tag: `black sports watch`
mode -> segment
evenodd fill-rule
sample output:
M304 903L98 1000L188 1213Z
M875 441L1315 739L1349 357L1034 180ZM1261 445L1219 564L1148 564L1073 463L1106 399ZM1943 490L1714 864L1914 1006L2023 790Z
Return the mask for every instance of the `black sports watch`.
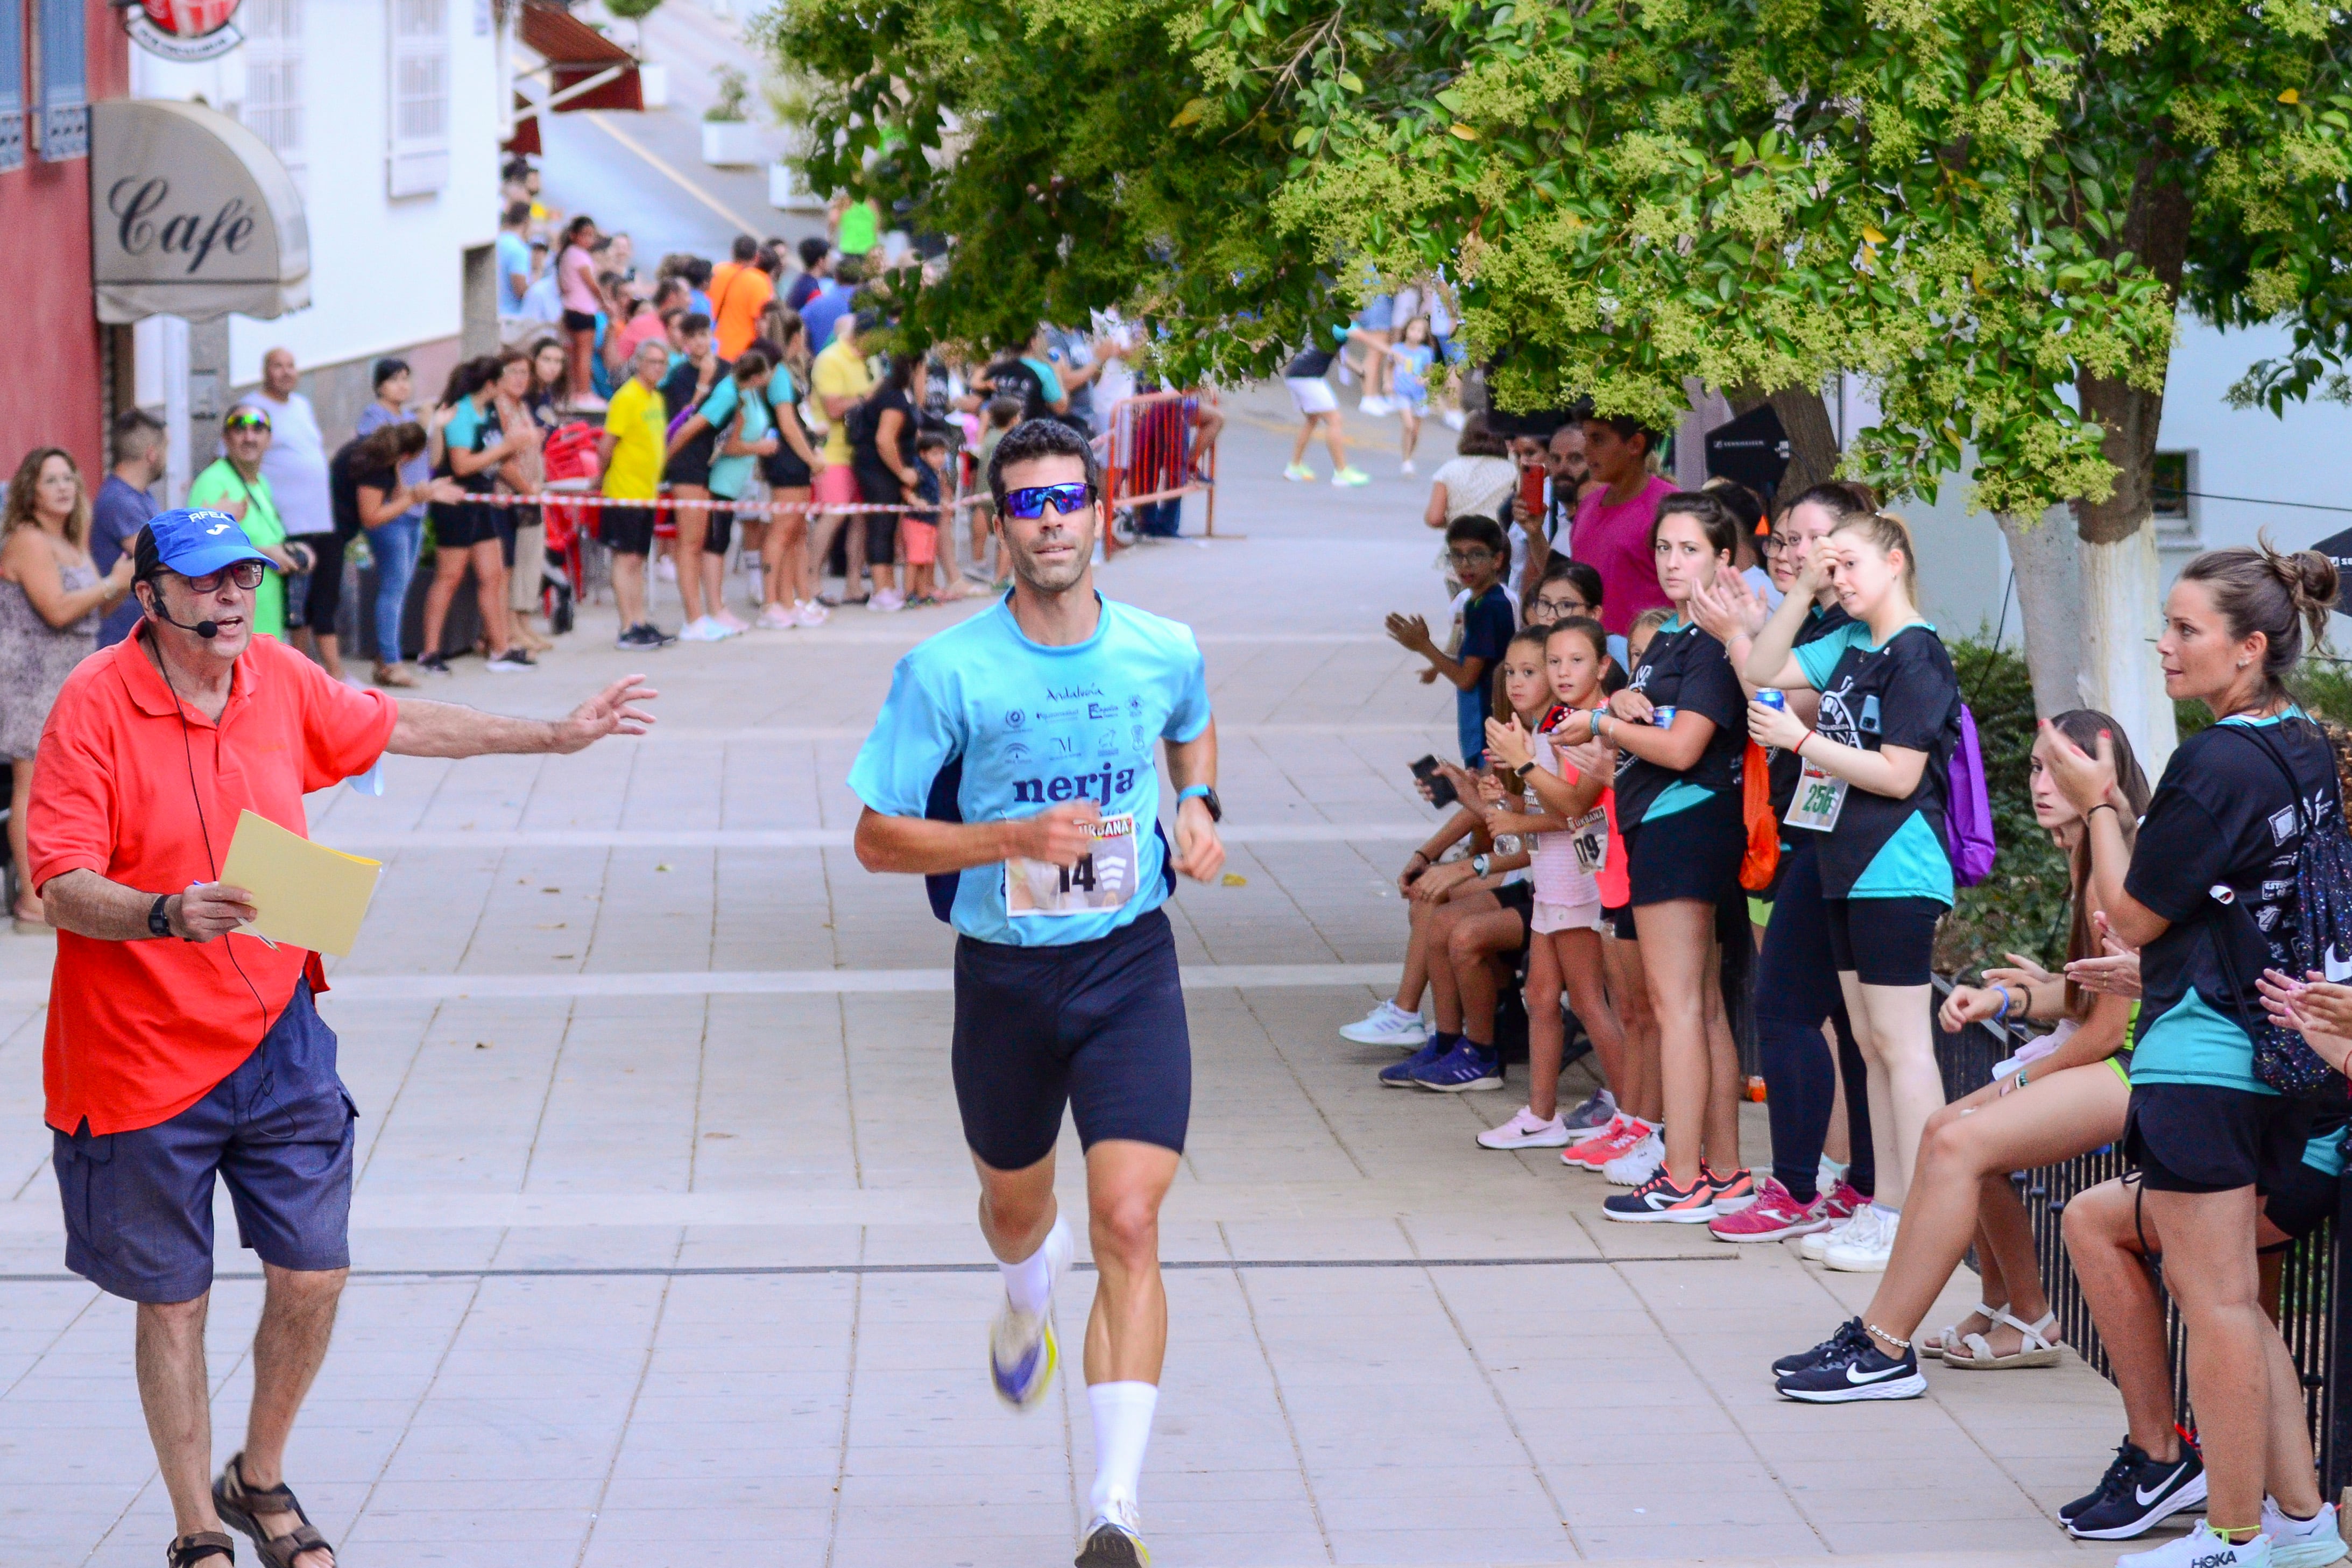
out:
M1180 792L1180 804L1185 798L1198 798L1202 800L1214 823L1221 823L1223 816L1222 805L1214 787L1208 785L1195 785Z
M155 897L149 912L147 923L152 935L160 938L168 938L175 934L171 931L166 908L169 895L160 894Z

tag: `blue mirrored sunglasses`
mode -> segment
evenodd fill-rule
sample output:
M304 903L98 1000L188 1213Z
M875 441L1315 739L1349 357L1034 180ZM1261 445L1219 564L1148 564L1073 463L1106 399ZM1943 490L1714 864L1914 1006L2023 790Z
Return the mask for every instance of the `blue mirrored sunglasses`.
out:
M1025 520L1038 519L1049 503L1063 515L1074 515L1085 510L1094 500L1093 486L1084 482L1070 482L1013 489L1006 493L1004 504L1008 515Z

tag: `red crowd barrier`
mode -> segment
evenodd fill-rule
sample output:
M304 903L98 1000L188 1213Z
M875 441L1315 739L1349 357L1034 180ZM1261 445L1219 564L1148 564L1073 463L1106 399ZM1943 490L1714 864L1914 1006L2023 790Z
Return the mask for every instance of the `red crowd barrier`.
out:
M1197 493L1207 495L1205 531L1214 536L1214 445L1202 448L1197 438L1203 413L1215 409L1214 393L1206 388L1143 394L1123 399L1111 407L1104 435L1097 439L1102 448L1106 494L1113 511ZM1118 547L1116 537L1105 539L1106 552Z

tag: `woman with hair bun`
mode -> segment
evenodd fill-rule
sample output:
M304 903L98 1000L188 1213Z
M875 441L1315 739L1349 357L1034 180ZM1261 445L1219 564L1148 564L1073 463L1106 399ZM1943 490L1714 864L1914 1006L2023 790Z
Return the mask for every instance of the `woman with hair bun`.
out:
M2292 700L2284 679L2323 629L2338 585L2335 565L2315 552L2282 555L2265 545L2205 552L2189 563L2168 594L2158 652L2169 698L2204 701L2218 721L2175 750L2133 842L2109 738L2088 751L2067 741L2048 747L2059 787L2088 821L2095 896L2119 941L2140 949L2142 998L2123 1147L2140 1169L2141 1203L2164 1241L2164 1282L2180 1315L2208 1492L2206 1521L2192 1534L2126 1561L2140 1568L2261 1568L2273 1560L2322 1562L2317 1546L2343 1552L2317 1488L2297 1366L2260 1303L2256 1237L2262 1194L2293 1176L2318 1102L2283 1095L2256 1074L2254 1034L2266 1019L2257 984L2269 959L2262 932L2293 915L2304 817L2341 823L2338 776L2327 741Z

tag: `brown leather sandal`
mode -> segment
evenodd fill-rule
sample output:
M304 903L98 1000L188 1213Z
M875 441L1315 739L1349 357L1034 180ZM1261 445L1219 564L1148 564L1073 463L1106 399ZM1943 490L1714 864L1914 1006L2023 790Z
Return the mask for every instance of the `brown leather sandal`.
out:
M296 1560L307 1552L325 1551L331 1558L335 1551L310 1521L292 1491L283 1484L267 1489L253 1488L244 1478L241 1452L230 1458L212 1489L216 1510L224 1521L253 1541L266 1568L295 1568ZM291 1513L302 1521L292 1532L274 1537L266 1536L259 1526L257 1515Z
M199 1531L175 1539L166 1548L168 1568L193 1568L201 1562L218 1557L234 1563L234 1539L227 1534L216 1531Z

